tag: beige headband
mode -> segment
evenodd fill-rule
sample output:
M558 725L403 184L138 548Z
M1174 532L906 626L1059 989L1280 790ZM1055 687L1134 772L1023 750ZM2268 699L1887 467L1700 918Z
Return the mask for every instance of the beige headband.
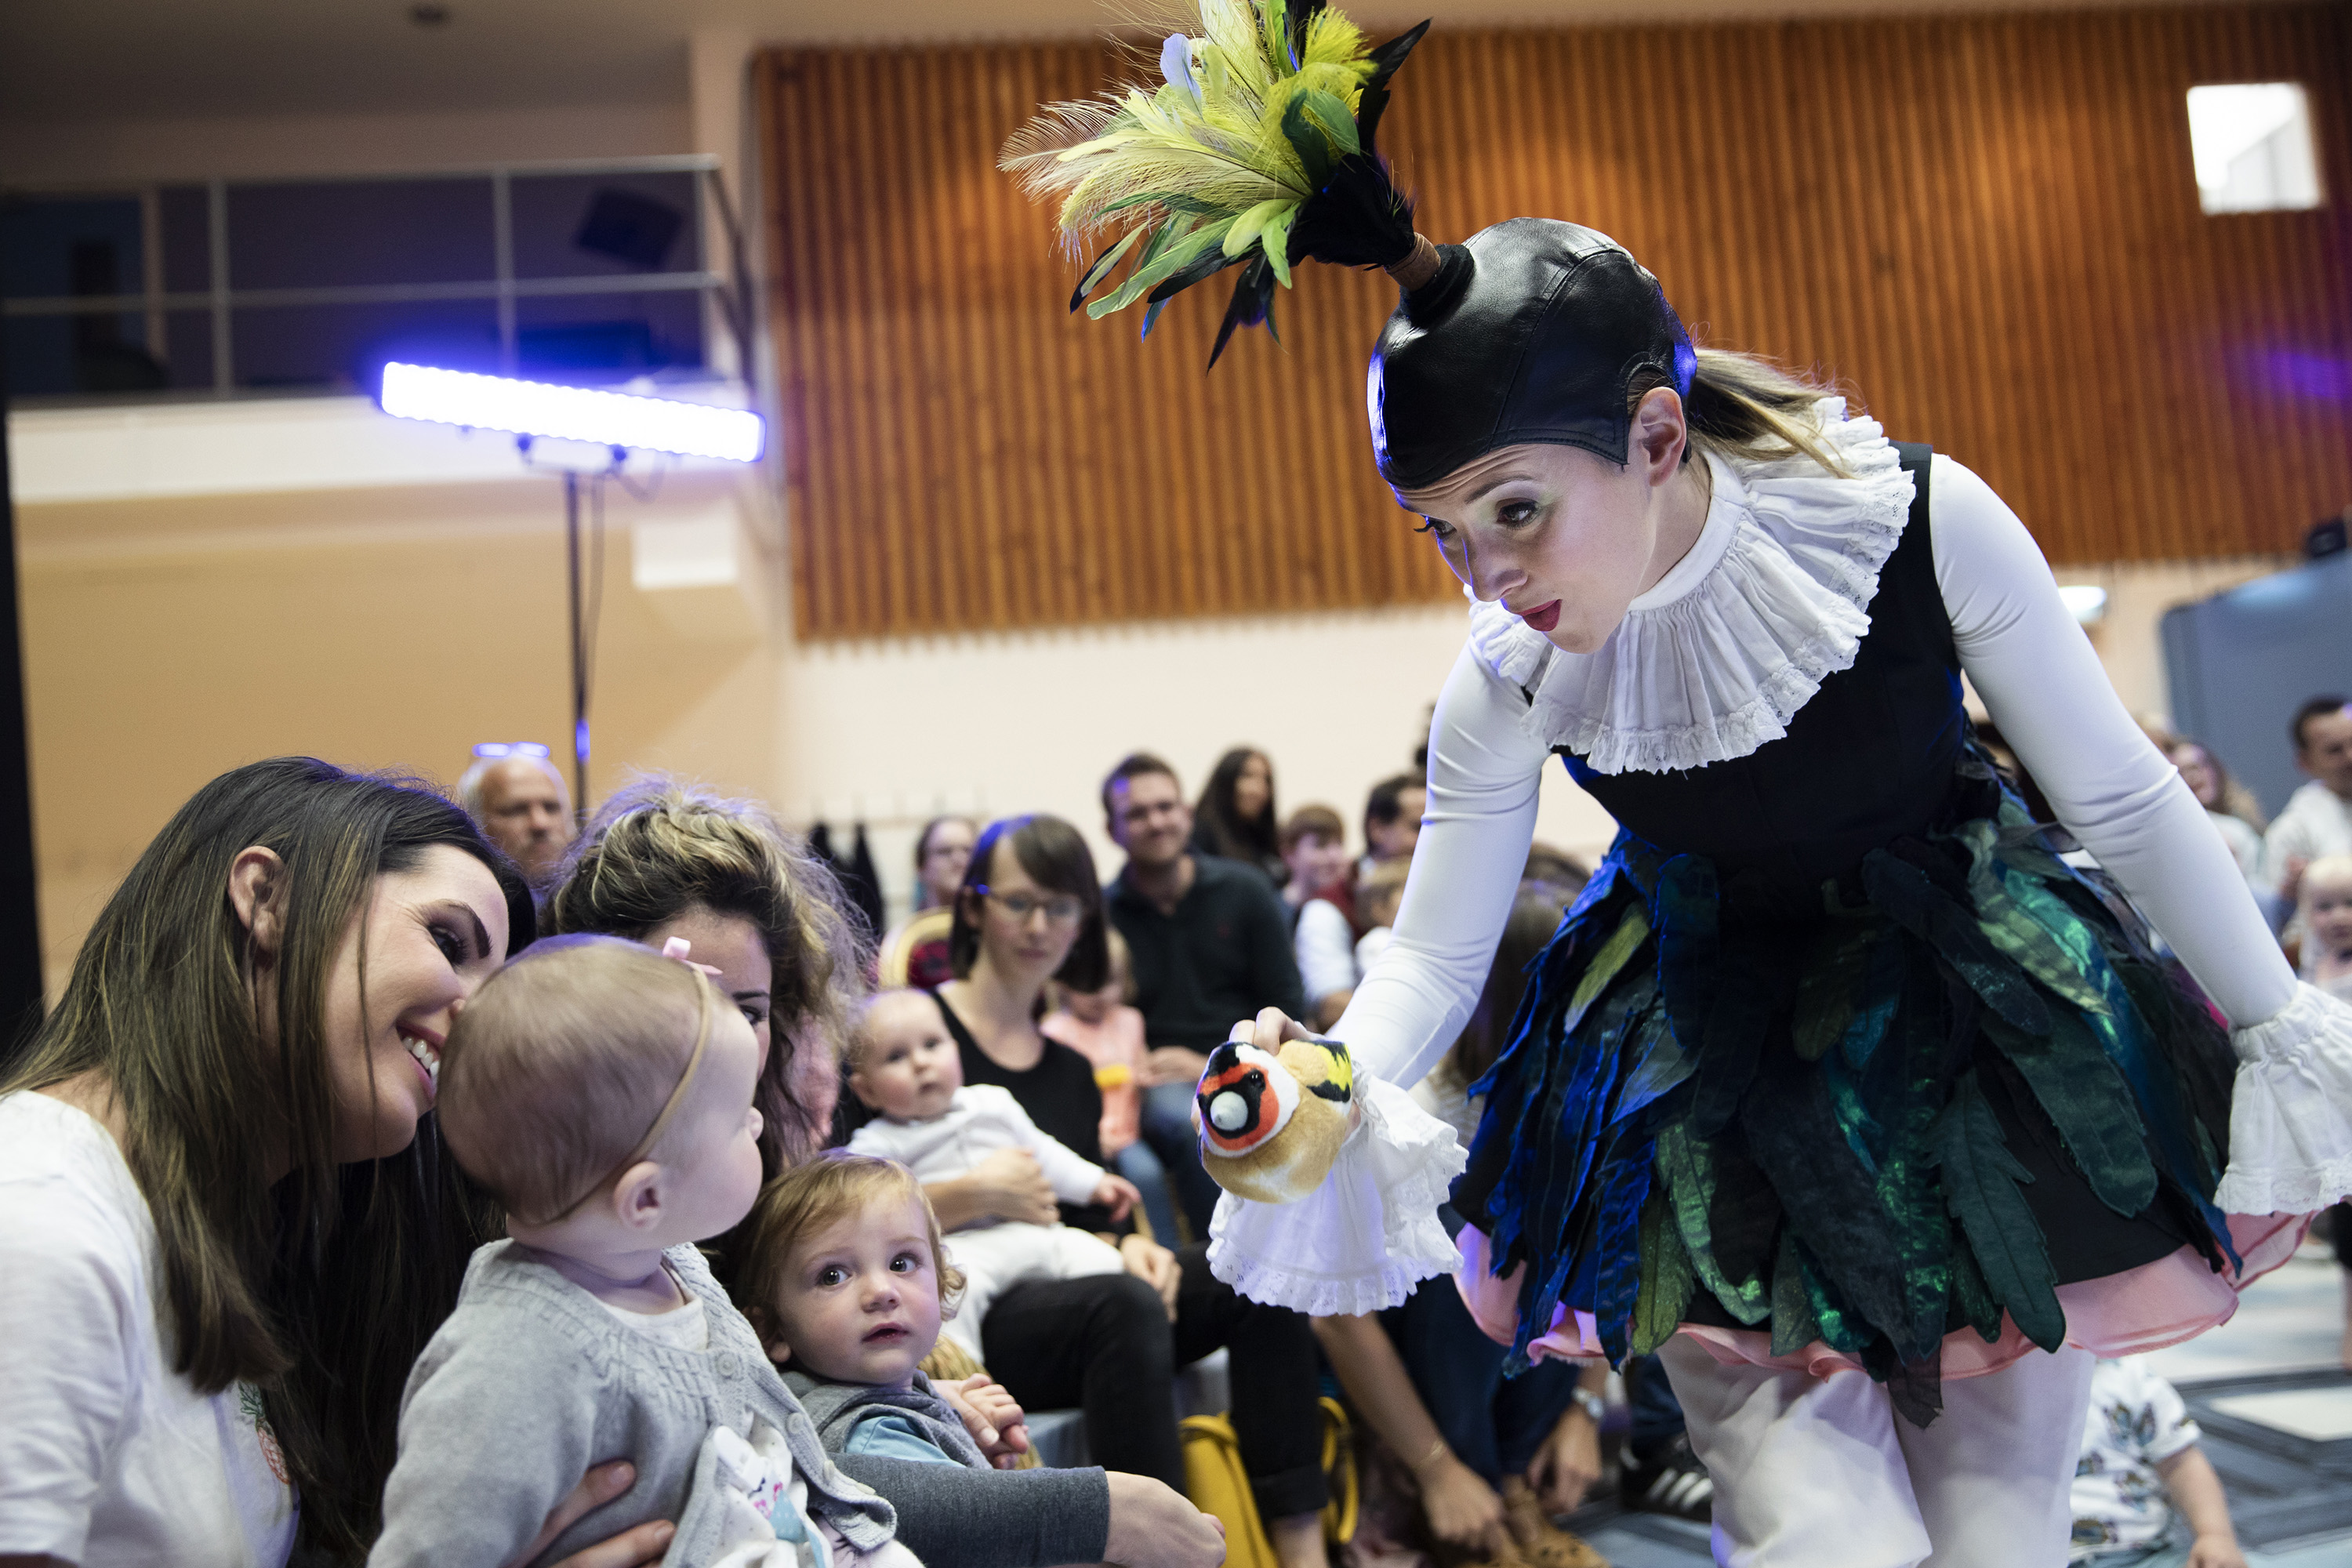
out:
M676 1086L645 1134L632 1151L594 1181L570 1204L549 1219L535 1223L544 1225L559 1224L588 1202L597 1192L651 1152L683 1101L706 1051L712 1016L710 1002L715 988L701 970L705 967L688 963L688 967L698 973L698 1030L692 1051Z

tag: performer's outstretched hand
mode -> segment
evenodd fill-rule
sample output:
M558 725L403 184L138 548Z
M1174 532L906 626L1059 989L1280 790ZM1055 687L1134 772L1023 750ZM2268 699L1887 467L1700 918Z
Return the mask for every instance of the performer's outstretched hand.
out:
M1305 1196L1322 1183L1341 1146L1360 1120L1353 1091L1352 1063L1343 1044L1314 1036L1277 1008L1268 1007L1254 1020L1236 1024L1229 1040L1212 1053L1195 1097L1194 1113L1205 1169L1219 1184L1241 1198L1283 1204Z

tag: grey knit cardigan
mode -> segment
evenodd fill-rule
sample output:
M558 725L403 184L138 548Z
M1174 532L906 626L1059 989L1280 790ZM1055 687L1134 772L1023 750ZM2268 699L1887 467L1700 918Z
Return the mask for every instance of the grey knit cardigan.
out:
M648 1520L677 1521L681 1529L664 1562L671 1568L690 1568L715 1554L720 1509L688 1497L706 1436L721 1425L748 1438L755 1416L781 1431L809 1489L808 1509L863 1551L890 1540L896 1521L888 1502L833 1467L812 1424L693 1247L675 1247L665 1255L690 1295L705 1302L709 1344L698 1353L673 1349L621 1323L593 1297L510 1240L486 1245L471 1258L457 1307L417 1359L403 1395L396 1461L385 1491L383 1531L369 1558L370 1568L498 1568L525 1547L592 1465L624 1458L637 1467L631 1489L565 1529L536 1560L551 1563Z

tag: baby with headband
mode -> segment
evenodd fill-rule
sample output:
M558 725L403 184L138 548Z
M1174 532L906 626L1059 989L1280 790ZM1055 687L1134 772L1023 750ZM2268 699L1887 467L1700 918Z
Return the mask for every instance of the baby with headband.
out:
M757 1042L743 1017L691 963L614 937L573 936L540 942L487 982L457 1019L443 1054L436 1109L455 1158L507 1211L509 1239L483 1247L471 1259L456 1308L416 1361L404 1394L382 1534L369 1562L444 1568L556 1560L647 1520L677 1521L665 1568L913 1567L887 1502L833 1468L809 1419L771 1365L760 1340L712 1278L693 1243L729 1230L751 1209L760 1186ZM545 1542L541 1525L591 1467L618 1458L636 1468L631 1489Z

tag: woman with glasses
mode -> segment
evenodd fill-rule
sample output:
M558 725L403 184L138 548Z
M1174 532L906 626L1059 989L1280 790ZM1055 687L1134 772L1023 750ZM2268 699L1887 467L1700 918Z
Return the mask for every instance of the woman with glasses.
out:
M1025 1171L993 1171L926 1186L945 1230L994 1221L1065 1222L1101 1233L1119 1248L1127 1273L1013 1285L994 1300L980 1330L984 1364L1028 1408L1081 1407L1092 1460L1109 1469L1154 1477L1181 1490L1184 1472L1173 1397L1173 1373L1222 1347L1230 1350L1234 1422L1261 1515L1286 1568L1305 1568L1323 1563L1320 1513L1327 1500L1312 1331L1303 1315L1251 1302L1210 1274L1204 1244L1173 1250L1094 1209L1059 1206L1032 1156L1015 1151ZM997 821L982 833L954 903L950 957L956 976L934 993L961 1053L965 1082L1004 1087L1043 1131L1098 1164L1101 1098L1087 1058L1038 1031L1048 979L1084 991L1103 985L1108 964L1101 895L1090 853L1076 829L1057 817L1036 816Z

